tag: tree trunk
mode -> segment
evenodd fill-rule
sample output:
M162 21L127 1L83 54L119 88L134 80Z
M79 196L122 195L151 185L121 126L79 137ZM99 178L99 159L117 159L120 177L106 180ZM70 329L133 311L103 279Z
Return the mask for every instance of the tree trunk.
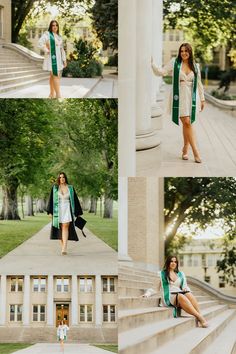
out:
M94 213L96 216L97 206L97 198L91 197L90 202L90 206L89 213Z
M89 210L90 200L88 197L84 197L83 196L82 201L81 205L82 203L82 208L84 211L88 211Z
M26 197L26 204L27 210L26 215L29 216L34 216L33 205L33 198L29 195L27 196Z
M107 196L105 196L104 201L104 211L103 218L113 218L113 199L112 199Z
M7 184L3 185L2 189L3 193L3 201L1 215L1 219L6 220L20 220L18 209L17 196L17 189L19 185L17 179L13 178L11 178L8 182Z
M46 203L45 199L38 199L36 202L36 212L39 213L44 213L46 209Z

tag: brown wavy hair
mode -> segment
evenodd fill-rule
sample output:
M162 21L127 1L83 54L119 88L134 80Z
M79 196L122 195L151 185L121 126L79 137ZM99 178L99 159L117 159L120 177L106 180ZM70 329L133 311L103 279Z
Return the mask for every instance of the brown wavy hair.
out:
M59 35L59 24L56 20L52 20L49 25L48 31L51 32L52 32L52 27L54 23L56 23L58 28L57 34Z
M68 181L67 175L63 172L60 172L58 176L56 181L56 185L59 186L60 184L60 175L64 175L66 184L69 184Z
M178 273L179 271L179 263L178 259L176 255L170 255L166 258L165 262L163 270L164 270L167 278L170 279L169 273L169 269L170 265L172 259L175 258L176 260L176 265L175 272Z
M178 58L179 63L180 62L182 62L181 53L182 46L183 48L184 46L189 54L189 57L188 62L190 69L194 72L195 76L197 74L196 71L194 64L194 59L192 47L189 43L185 43L181 44L181 45L179 49Z

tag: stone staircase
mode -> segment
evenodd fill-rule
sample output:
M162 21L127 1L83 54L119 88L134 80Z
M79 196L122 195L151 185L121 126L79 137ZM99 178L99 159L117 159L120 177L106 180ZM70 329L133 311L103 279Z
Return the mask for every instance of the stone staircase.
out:
M172 309L162 307L158 307L160 294L147 298L140 297L148 287L157 290L159 281L155 274L129 267L121 266L119 272L119 354L162 354L166 353L185 354L236 354L236 300L228 301L223 301L213 294L205 290L201 286L193 285L189 280L188 282L199 303L202 313L206 317L209 322L209 328L204 328L196 327L195 318L182 311L182 317L177 318L173 318Z
M6 92L30 86L42 80L48 79L48 73L42 70L42 63L38 62L35 62L29 58L19 52L0 46L0 94Z

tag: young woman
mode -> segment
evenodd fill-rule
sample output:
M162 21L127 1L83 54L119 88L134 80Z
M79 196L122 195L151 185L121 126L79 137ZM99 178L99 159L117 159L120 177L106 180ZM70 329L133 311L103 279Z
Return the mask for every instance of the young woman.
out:
M161 284L162 292L162 299L163 303L167 306L174 307L174 314L176 317L176 309L179 308L192 315L195 316L196 320L200 322L201 326L205 328L208 327L207 321L201 314L198 303L187 284L186 278L183 272L180 272L178 268L178 260L176 256L168 256L165 262L164 268L160 273Z
M44 51L45 55L43 66L43 69L50 72L50 77L49 81L50 87L50 93L49 98L61 98L60 87L60 76L63 68L67 66L66 55L64 50L62 37L59 34L59 25L57 21L54 20L50 22L48 31L44 33L40 39L38 44L40 48Z
M64 351L64 341L68 340L67 339L67 332L69 329L69 328L66 324L65 325L63 321L60 321L59 325L57 329L57 336L60 343L61 349L63 353Z
M152 58L152 68L155 75L160 76L173 75L173 89L171 101L172 101L172 119L174 123L179 124L179 118L183 125L183 135L184 145L182 151L182 160L188 160L188 150L190 145L192 149L194 157L196 163L201 163L201 159L197 148L195 136L192 124L195 120L197 112L202 111L204 107L205 100L203 86L201 82L200 66L194 62L192 49L191 45L187 43L183 43L180 47L178 57L170 61L164 68L160 69L155 66Z
M69 185L67 177L65 173L61 172L58 177L56 184L52 188L50 196L47 210L48 214L52 216L52 223L50 239L60 239L62 248L62 255L67 255L67 246L68 240L77 241L79 240L75 230L74 217L77 217L83 214L83 212L80 203L73 186Z

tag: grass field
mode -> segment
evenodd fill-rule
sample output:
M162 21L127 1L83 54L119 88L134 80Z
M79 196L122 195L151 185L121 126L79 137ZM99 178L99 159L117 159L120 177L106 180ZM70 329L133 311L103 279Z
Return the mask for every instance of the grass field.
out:
M0 343L0 353L3 354L10 354L16 351L17 350L23 349L28 347L32 345L31 344L17 343Z
M39 214L32 217L27 217L19 221L13 221L9 220L5 221L0 220L0 258L21 244L32 236L40 230L44 226L52 220L45 214ZM90 214L87 212L84 213L84 217L87 221L87 226L89 230L115 250L117 251L118 247L118 238L117 213L117 209L115 209L113 219L104 219L98 215Z
M108 345L100 344L102 345L97 344L93 346L106 350L110 352L118 353L118 346L116 345Z

